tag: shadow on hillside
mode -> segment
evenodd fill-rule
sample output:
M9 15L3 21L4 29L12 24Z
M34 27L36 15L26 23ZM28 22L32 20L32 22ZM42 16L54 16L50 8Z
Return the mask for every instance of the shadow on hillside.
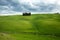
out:
M26 34L31 34L41 36L39 35L51 36L60 37L60 33L54 34L45 33L33 32L21 32L19 33Z
M55 25L47 26L47 25L43 26L43 24L42 24L43 21L42 22L40 20L44 20L45 21L45 20L50 20L50 19L53 19L58 22L58 19L60 22L59 15L57 15L55 16L55 15L44 15L44 16L40 16L41 15L37 16L32 20L32 25L34 27L35 30L39 32L33 32L31 34L34 34L34 35L47 35L48 36L48 35L51 35L52 36L60 37L60 32L59 32L60 30L59 29L56 30L56 29L54 29L56 26ZM47 30L46 28L48 28ZM44 16L46 16L44 17ZM56 17L56 18L55 18ZM47 26L47 27L46 26ZM52 27L51 26L52 26ZM48 27L49 27L49 28Z

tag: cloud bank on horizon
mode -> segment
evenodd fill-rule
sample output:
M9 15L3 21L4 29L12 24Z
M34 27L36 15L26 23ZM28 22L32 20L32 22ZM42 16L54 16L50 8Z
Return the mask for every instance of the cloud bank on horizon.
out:
M60 0L0 0L0 13L8 13L21 12L60 12Z

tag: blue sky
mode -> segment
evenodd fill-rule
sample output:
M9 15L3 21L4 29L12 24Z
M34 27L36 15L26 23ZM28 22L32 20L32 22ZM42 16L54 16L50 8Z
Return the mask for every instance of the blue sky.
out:
M60 12L60 0L0 0L0 13L8 13L21 12Z

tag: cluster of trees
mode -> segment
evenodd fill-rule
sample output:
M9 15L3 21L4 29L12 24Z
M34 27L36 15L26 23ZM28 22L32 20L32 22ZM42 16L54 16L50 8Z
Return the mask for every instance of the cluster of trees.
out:
M30 11L29 13L25 12L24 14L23 12L23 16L31 16L31 15Z

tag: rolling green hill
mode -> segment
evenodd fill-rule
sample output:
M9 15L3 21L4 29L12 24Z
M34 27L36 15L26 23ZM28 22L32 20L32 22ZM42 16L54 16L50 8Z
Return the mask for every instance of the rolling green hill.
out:
M11 16L0 16L0 40L60 40L60 14L35 14L31 16L23 16L19 15Z

